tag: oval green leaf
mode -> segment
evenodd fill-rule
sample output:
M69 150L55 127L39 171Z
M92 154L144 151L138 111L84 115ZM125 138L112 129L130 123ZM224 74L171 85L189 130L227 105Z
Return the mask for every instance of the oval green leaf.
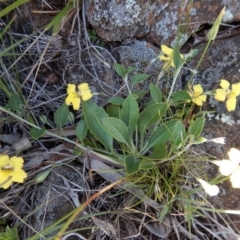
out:
M113 146L113 139L112 137L103 125L102 123L102 119L108 117L107 113L104 110L104 109L98 106L94 103L90 101L85 101L82 103L84 116L87 124L90 131L98 141L104 145L107 149L112 150Z
M126 174L127 173L129 175L136 173L139 169L140 164L142 160L137 159L132 156L127 156L124 161L125 161Z
M147 157L155 160L161 160L166 158L167 154L167 149L165 145L161 144L156 144L153 150L153 152Z
M151 83L150 86L150 90L151 96L155 103L160 103L162 100L162 95L160 89L155 85Z
M192 99L188 92L183 90L179 90L181 91L176 92L173 97L173 101L191 101Z
M76 135L78 139L82 142L83 142L83 141L86 137L88 129L87 123L86 123L85 119L82 119L82 121L81 119L77 125L76 130Z
M30 131L31 136L35 139L35 140L39 138L45 133L46 129L44 126L40 129L34 128L33 127Z
M154 104L147 108L142 112L140 113L139 120L139 128L140 136L143 137L144 133L148 127L149 127L158 121L161 120L162 117L165 113L167 108L167 104L165 103L157 103L159 104Z
M139 169L146 170L148 170L154 167L156 164L155 162L149 159L144 159L146 160L142 160L140 164Z
M64 104L58 108L58 109L54 114L54 122L58 128L62 128L66 123L68 119L69 113L69 107L65 104Z
M149 78L149 75L145 74L138 74L134 76L131 80L132 84L134 84L142 82L148 78Z
M203 117L201 117L195 120L196 121L191 122L189 129L189 132L190 134L196 136L194 137L198 137L201 133L203 129L205 121L205 118Z
M123 78L124 78L126 74L126 70L125 70L124 66L121 65L117 63L115 63L114 66L115 71L119 74L117 75L119 75Z
M110 117L102 119L102 122L105 127L112 137L116 139L118 141L123 143L128 144L130 143L129 132L128 134L128 129L125 123L119 119L113 117Z
M132 137L134 131L135 131L137 124L139 116L139 109L138 104L134 97L131 95L129 95L126 99L123 104L122 111L122 120L128 127L130 137Z

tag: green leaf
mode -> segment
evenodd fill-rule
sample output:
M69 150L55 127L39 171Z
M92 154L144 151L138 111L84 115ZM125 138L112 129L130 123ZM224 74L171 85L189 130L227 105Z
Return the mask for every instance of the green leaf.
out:
M188 62L190 62L194 56L195 57L197 55L199 50L197 49L191 49L189 53L187 54L185 54L185 60Z
M33 127L30 131L31 136L35 139L35 140L39 138L45 133L46 129L44 126L40 129L34 128Z
M184 62L184 61L179 53L179 52L178 50L174 48L173 51L173 62L176 69L181 68L183 66Z
M189 131L188 131L190 134L196 136L194 137L198 137L201 133L203 129L205 121L205 118L203 117L201 117L197 119L196 120L191 122L189 129Z
M145 152L151 148L156 146L158 144L164 144L171 139L172 133L173 130L175 125L176 125L179 120L172 120L170 121L165 123L157 128L156 129L150 136L148 142L147 146L144 151L146 151Z
M187 91L181 90L177 92L176 92L173 97L173 100L174 102L179 101L184 101L188 100L186 101L190 100L191 102L192 98Z
M128 129L124 122L123 122L119 119L111 117L106 118L102 119L103 124L106 128L110 135L118 141L123 143L128 144L130 143L129 132L128 134Z
M147 160L142 160L140 164L139 169L146 170L148 170L154 167L156 164L155 162L149 159L145 159Z
M104 109L98 106L94 103L90 101L83 101L83 104L82 102L84 116L90 131L98 141L104 145L107 149L112 150L113 146L113 139L112 137L103 125L102 123L102 119L108 117L107 113L104 110Z
M149 158L157 160L165 159L167 155L167 149L165 145L161 144L159 144L155 145L155 146L152 153L148 156Z
M31 0L18 0L12 3L13 4L7 5L9 6L0 11L0 18L4 16L21 5L26 3L30 1ZM1 2L3 2L2 0Z
M162 207L161 212L159 216L158 215L158 220L162 223L166 215L170 212L171 208L171 204L167 204L169 205L163 205L163 209Z
M35 180L36 183L41 183L45 181L43 180L47 180L46 179L49 175L49 174L51 171L51 169L49 169L47 170L42 172L36 176L34 180Z
M76 127L76 135L78 139L82 142L83 142L86 137L88 129L88 127L85 119L81 119L83 120L80 120Z
M68 117L67 121L71 123L72 124L75 122L75 118L73 113L69 111Z
M121 108L119 106L115 105L112 105L108 107L106 111L107 113L110 117L114 117L120 119L121 115Z
M147 79L148 77L149 79L149 75L145 74L138 74L134 76L131 80L132 84L140 83L141 82Z
M64 104L58 108L58 109L54 114L54 122L58 128L62 128L66 123L68 119L69 113L69 107L65 104Z
M142 90L138 90L133 92L132 93L132 94L135 99L139 101L141 101L147 92L148 91Z
M12 110L17 111L21 110L21 107L22 101L19 95L15 94L12 94L9 99L7 103L7 107Z
M139 170L140 164L142 160L137 159L132 156L127 156L124 161L125 163L126 172L129 176L130 175L137 172Z
M162 100L162 95L160 89L155 85L151 83L150 84L150 90L151 96L155 103L160 103Z
M131 95L129 95L126 99L123 104L122 111L122 119L123 121L128 127L130 137L132 137L134 131L135 131L137 124L139 116L139 109L138 104L134 97Z
M120 97L114 96L115 97L111 97L108 101L108 102L116 105L120 105L120 107L123 103L125 99Z
M5 230L5 232L0 233L0 240L18 240L20 239L18 235L18 231L17 228L13 227L15 228L10 228L7 226Z
M165 113L167 108L167 104L165 103L157 103L159 104L154 104L147 108L142 112L140 113L139 122L139 128L140 136L142 136L143 138L144 133L148 127L149 127L155 123L160 120Z
M135 67L128 67L127 70L128 75L130 73L136 69Z
M183 141L185 137L185 128L182 122L180 121L178 121L174 126L171 136L172 138L172 142L174 142L178 149L178 145L179 147Z
M61 24L64 18L65 20L65 16L67 16L68 15L66 14L74 8L73 2L72 2L69 4L60 11L51 21L46 27L45 29L48 30L52 28L52 34L58 33L56 32L60 29L58 28L61 27Z
M207 35L208 41L213 40L215 39L219 30L220 25L222 20L225 13L225 11L226 7L224 6L223 8L216 19L211 28L208 32Z
M117 63L114 63L114 66L115 70L118 74L120 76L123 78L125 77L126 73L126 69L124 68L125 67Z

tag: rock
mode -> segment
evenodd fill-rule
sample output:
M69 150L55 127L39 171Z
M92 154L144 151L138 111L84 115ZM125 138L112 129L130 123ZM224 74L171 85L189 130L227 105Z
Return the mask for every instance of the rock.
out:
M157 0L112 0L108 1L90 0L86 0L86 14L89 22L96 31L99 36L105 41L121 41L130 38L138 38L147 37L149 42L158 45L164 43L170 45L172 45L178 30L178 41L182 44L186 41L188 37L192 32L197 30L201 25L207 23L212 24L215 20L222 8L226 5L226 11L223 22L227 23L240 20L240 2L236 0L212 0L210 4L208 0L194 1L193 3L185 4L176 3L175 1L162 0L155 1Z
M86 189L84 176L80 175L82 171L79 165L69 166L63 163L63 165L53 169L51 173L43 183L36 185L34 197L34 208L38 209L32 216L31 222L34 229L39 232L52 224L61 218L69 213L77 207L74 206L73 199L69 196L71 195L70 191L73 188L77 188L76 185L79 188ZM70 183L71 188L69 188L65 185L63 180L61 176L65 178ZM79 201L81 202L81 194L78 194Z

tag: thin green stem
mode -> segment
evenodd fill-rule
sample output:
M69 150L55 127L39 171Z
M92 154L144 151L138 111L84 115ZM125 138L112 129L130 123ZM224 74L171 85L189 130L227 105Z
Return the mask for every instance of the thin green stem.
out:
M175 72L174 77L170 91L167 99L167 103L168 103L172 94L174 87L176 83L177 78L182 68L183 67L178 67L180 68L177 68Z
M199 61L196 67L196 73L193 73L190 80L189 81L190 85L191 84L193 79L197 73L197 71L199 67L202 62L205 55L209 47L211 42L213 41L209 40L207 43L207 45L206 45Z
M127 87L129 94L131 94L131 92L128 82L128 74L126 74L124 78L124 81Z

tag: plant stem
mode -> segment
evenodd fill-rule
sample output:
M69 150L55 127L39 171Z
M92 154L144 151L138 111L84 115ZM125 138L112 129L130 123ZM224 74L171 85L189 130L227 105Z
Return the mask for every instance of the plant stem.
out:
M207 45L206 45L199 61L196 67L196 73L193 73L189 81L190 85L191 84L193 79L197 73L197 71L199 67L202 62L205 55L209 47L211 42L213 41L211 40L210 39L207 43Z
M167 103L168 103L172 94L174 87L176 83L177 78L182 68L183 67L178 67L180 68L177 68L175 72L174 77L170 91L167 99Z
M128 74L126 74L124 78L124 81L127 87L129 94L131 94L131 92L128 82Z

